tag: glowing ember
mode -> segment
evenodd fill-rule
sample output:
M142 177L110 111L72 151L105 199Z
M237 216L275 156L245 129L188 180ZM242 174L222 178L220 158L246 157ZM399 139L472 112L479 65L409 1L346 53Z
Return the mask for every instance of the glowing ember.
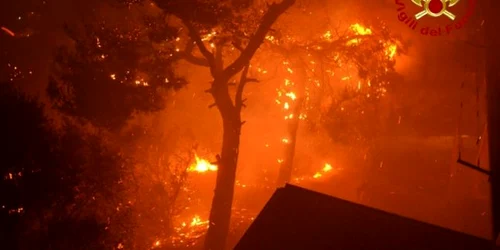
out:
M293 100L295 100L297 98L295 94L296 93L290 92L289 92L285 94L286 96Z
M321 171L315 173L313 176L314 179L318 179L322 177L327 173L331 172L333 169L333 168L329 163L325 163L325 164Z
M324 33L322 37L326 40L329 41L331 41L333 38L331 31L328 31Z
M157 242L156 240L153 246L155 247L159 247L161 243L160 242L158 239Z
M313 178L317 179L323 176L322 175L320 172L318 172L314 174L313 177Z
M328 172L332 170L333 169L331 165L327 163L326 163L323 169L323 172Z
M199 158L196 154L195 157L195 163L189 167L187 171L190 172L199 172L197 173L212 172L217 171L217 166L204 159Z
M9 29L5 27L1 27L1 31L2 30L5 32L9 35L14 37L15 35L16 34Z
M171 243L175 246L181 246L179 245L187 246L191 246L195 244L197 240L203 236L208 228L209 220L202 220L199 215L194 215L190 221L182 222L179 226L175 228L177 235L171 238Z

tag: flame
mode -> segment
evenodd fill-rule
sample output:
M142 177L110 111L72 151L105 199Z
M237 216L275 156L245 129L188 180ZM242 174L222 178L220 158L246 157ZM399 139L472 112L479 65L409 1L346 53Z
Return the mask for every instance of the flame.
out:
M333 39L331 31L326 31L322 36L322 38L328 41L332 41Z
M322 170L324 171L322 172L328 172L332 170L333 169L331 165L327 163L325 163L325 165Z
M366 27L365 27L358 23L356 23L352 25L351 24L350 29L357 35L370 35L372 34L372 30Z
M323 176L322 175L320 172L318 172L314 174L313 177L313 178L317 179Z
M333 168L330 163L325 163L321 171L316 172L313 176L312 178L314 179L318 179L322 177L327 173L331 172L333 169Z
M297 100L295 99L297 98L295 93L293 92L289 92L285 94L286 96L293 100Z
M198 155L195 154L195 163L194 163L189 167L187 171L190 172L195 172L202 173L211 171L212 172L217 171L218 167L215 165L204 159L199 158Z
M397 45L393 44L390 44L386 47L385 52L386 56L387 56L392 60L396 54L397 52Z

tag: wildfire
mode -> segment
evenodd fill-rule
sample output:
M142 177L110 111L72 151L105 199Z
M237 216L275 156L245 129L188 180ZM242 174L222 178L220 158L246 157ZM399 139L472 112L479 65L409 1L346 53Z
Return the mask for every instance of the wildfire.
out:
M318 79L309 79L306 83L298 82L299 78L295 75L300 73L292 62L285 60L282 64L280 69L284 75L279 84L280 85L276 90L277 95L276 102L283 113L284 122L289 122L294 119L307 119L307 110L297 110L296 105L298 104L297 100L308 100L309 96L309 92L314 86L319 87L325 85ZM178 225L174 228L175 236L171 238L170 243L174 245L191 246L197 243L201 237L205 234L209 224L209 221L198 215L194 215ZM324 163L323 165L319 164L317 168L305 174L293 178L293 182L312 181L320 181L341 171L342 168L334 167L329 163ZM201 158L195 153L195 161L188 167L187 171L200 173L215 172L218 170L218 166L208 160ZM367 38L360 39L359 36L372 36L374 31L357 23L350 26L351 36L356 35L356 40L353 36L347 39L349 43L355 46L368 41ZM339 83L358 83L358 88L368 88L372 86L369 80L361 82L361 80L357 78L355 73L346 74L346 76L336 75L333 69L325 69L331 76L336 78ZM397 52L397 45L393 43L380 41L384 49L380 54L387 56L388 60L393 60ZM265 186L261 184L243 183L236 179L235 186L242 190L261 188ZM294 144L294 138L289 134L285 134L278 140L281 140L281 145L286 147ZM312 72L318 71L321 65L319 61L308 59L306 61ZM202 40L206 42L208 46L212 46L212 41L217 32L212 32L202 37ZM332 32L327 31L320 37L325 41L332 41L335 39ZM269 71L256 65L252 65L257 72L264 75ZM164 246L165 241L152 241L154 247ZM270 42L277 43L277 39L270 35L265 38ZM346 62L341 63L339 58L339 67L344 68L350 67ZM283 158L276 158L277 162L280 166L287 160ZM252 220L254 218L246 215L241 217L242 221ZM305 87L305 91L298 91L297 86L302 86L302 84L309 84ZM321 47L315 47L315 49L321 50ZM339 54L335 59L337 62L337 57L342 58ZM266 142L265 147L270 147ZM113 74L111 78L116 77Z
M204 159L202 159L196 155L195 156L195 162L189 167L187 171L190 172L196 172L200 173L209 172L213 172L217 171L218 167L215 165Z

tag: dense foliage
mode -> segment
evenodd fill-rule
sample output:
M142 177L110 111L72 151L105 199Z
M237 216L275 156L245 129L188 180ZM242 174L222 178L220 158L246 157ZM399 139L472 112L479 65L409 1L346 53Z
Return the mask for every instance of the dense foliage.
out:
M89 133L66 121L61 130L55 130L52 123L44 114L43 107L35 100L21 94L9 83L1 83L0 114L6 119L1 124L3 156L1 187L1 233L3 245L8 249L102 249L115 243L108 241L110 237L108 227L114 227L113 234L124 233L116 225L116 220L127 221L126 214L115 213L113 207L121 202L123 187L119 184L124 171L121 167L119 155L107 147L98 133Z
M56 108L68 115L89 120L96 126L112 129L117 129L123 126L126 120L130 118L134 111L143 111L148 112L161 110L164 106L164 98L165 90L182 87L186 82L174 74L175 46L157 46L156 42L169 40L173 41L177 34L177 30L166 25L163 19L164 15L154 14L137 14L143 10L138 7L130 10L122 7L115 7L108 10L115 15L105 16L89 16L92 22L79 23L66 27L66 33L70 39L70 44L59 48L55 55L53 72L49 83L48 92ZM131 14L123 20L123 15Z

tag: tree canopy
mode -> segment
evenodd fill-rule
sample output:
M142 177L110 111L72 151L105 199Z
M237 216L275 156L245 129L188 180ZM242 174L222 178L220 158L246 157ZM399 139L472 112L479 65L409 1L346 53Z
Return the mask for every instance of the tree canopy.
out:
M112 6L104 9L115 15L103 16L94 13L88 17L91 21L65 26L66 33L70 39L69 45L63 46L58 49L55 55L53 70L47 90L56 108L65 113L72 116L86 119L98 126L111 129L121 128L134 111L142 112L160 111L165 105L165 92L170 89L178 89L186 84L185 80L177 76L174 70L175 56L175 46L157 45L159 41L173 41L177 35L177 29L169 27L163 20L164 16L156 13L147 12L143 7L135 7L131 10L123 7ZM122 20L127 13L131 16Z

